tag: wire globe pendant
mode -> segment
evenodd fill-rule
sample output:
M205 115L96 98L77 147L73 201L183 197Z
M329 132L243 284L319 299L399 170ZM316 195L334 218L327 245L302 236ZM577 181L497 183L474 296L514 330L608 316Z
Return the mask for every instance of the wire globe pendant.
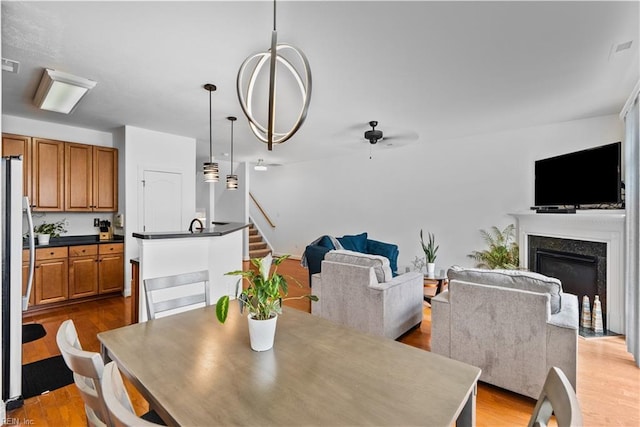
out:
M241 64L237 78L237 94L243 112L249 121L250 129L259 140L267 144L269 152L273 149L273 144L280 144L285 142L293 136L305 121L310 103L312 84L311 73L308 60L301 50L291 45L283 43L277 44L277 34L275 22L275 0L274 1L274 27L272 33L270 50L251 55ZM275 131L276 117L276 74L278 70L285 70L290 73L297 85L301 99L301 108L294 123L290 129L284 133ZM253 101L257 77L268 61L269 65L268 115L266 124L259 123L255 116L253 109ZM303 69L299 70L284 54L290 54L297 59L297 65ZM246 76L249 66L253 66L251 72Z

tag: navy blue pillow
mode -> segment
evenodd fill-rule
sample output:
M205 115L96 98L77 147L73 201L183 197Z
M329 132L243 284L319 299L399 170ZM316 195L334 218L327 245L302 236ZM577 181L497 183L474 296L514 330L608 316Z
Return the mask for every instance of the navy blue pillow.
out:
M397 259L399 254L398 245L383 242L372 240L367 240L366 253L374 255L378 255L383 256L389 259L391 269L394 276L398 275L397 274Z
M340 242L344 249L364 253L366 253L367 243L367 233L365 232L358 235L346 235L342 237L336 239Z
M316 245L327 248L331 249L335 249L335 247L329 236L325 235L324 235Z

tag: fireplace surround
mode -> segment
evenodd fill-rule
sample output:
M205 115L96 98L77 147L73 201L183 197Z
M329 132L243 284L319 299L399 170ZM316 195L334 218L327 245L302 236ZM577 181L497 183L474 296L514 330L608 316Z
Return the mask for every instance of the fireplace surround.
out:
M625 315L624 292L624 231L625 215L624 210L579 210L574 214L556 214L528 212L511 214L517 221L517 233L520 250L520 265L526 269L535 270L535 246L540 237L547 238L541 250L553 255L569 253L583 258L588 257L595 258L597 269L596 278L601 287L599 290L603 308L603 322L611 332L624 334ZM530 240L532 240L534 248L532 255L530 251ZM563 282L563 288L566 292L575 293L567 289ZM591 296L589 301L593 303Z

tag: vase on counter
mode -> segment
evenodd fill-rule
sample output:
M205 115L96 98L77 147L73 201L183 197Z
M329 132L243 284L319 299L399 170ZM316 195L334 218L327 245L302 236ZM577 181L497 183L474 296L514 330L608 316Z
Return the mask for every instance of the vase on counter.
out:
M36 236L38 240L38 245L48 245L50 241L50 234L43 234L37 233Z

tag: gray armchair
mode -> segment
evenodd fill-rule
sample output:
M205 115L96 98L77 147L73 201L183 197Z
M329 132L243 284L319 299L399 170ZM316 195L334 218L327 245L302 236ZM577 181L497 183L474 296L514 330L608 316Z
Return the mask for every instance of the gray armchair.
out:
M476 366L482 369L480 380L536 399L540 395L549 369L554 366L558 367L565 373L575 390L576 385L577 365L578 305L577 296L562 292L560 281L536 273L508 270L454 269L449 271L449 289L432 299L432 326L431 351Z
M421 273L412 272L393 277L389 265L389 260L385 257L343 250L335 250L327 253L322 263L322 271L312 276L313 292L320 299L316 302L312 302L312 314L361 331L394 339L400 336L420 323L423 315L423 277Z

